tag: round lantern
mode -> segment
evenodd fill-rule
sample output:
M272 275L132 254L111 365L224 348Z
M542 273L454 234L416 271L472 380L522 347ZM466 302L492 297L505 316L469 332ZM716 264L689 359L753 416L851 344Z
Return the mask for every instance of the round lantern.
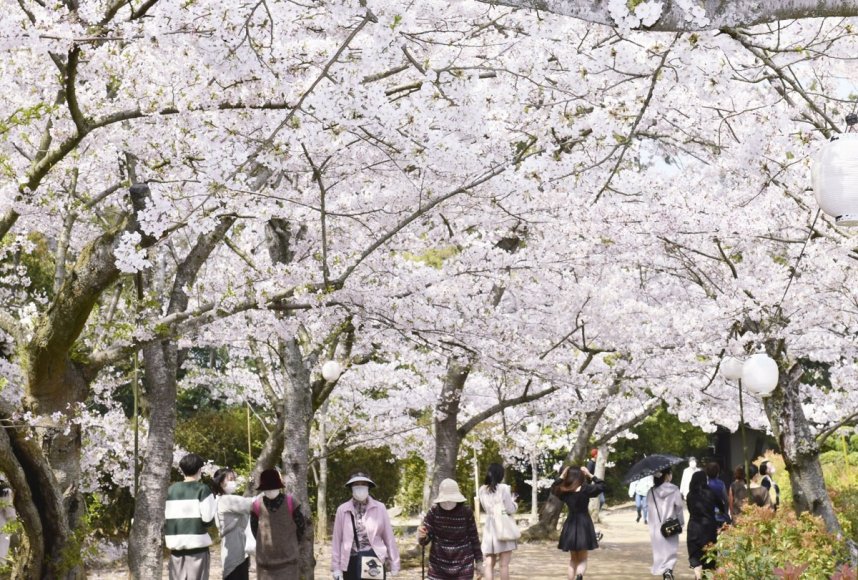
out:
M737 380L742 378L743 362L735 357L725 357L721 363L720 369L723 376L729 380Z
M752 356L745 362L742 368L741 378L744 386L749 390L764 397L769 395L773 392L777 385L779 376L779 371L776 362L766 354L760 353Z
M823 146L814 158L811 171L815 197L822 211L836 218L836 224L842 226L858 226L858 133L846 133L837 136Z
M341 365L336 361L332 360L324 363L321 370L322 376L326 381L331 382L336 381L340 376L342 372Z

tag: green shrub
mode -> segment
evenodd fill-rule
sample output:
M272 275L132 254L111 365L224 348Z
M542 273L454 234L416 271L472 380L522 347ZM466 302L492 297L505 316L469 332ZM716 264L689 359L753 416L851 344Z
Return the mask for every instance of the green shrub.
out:
M839 566L847 557L847 549L844 543L826 531L824 523L821 518L805 513L797 517L792 510L781 509L776 512L755 506L749 506L744 509L742 516L736 520L735 525L726 527L719 536L717 544L709 550L709 555L715 558L718 567L710 577L723 580L739 578L752 578L759 580L782 578L831 578L838 570Z

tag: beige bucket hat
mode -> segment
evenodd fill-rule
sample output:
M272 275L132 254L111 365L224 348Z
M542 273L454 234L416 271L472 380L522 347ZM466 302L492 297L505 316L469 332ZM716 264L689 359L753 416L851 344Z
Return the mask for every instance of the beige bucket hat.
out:
M448 502L454 502L458 503L465 502L466 498L461 493L458 485L456 481L452 479L445 479L440 482L438 495L435 499L433 503Z

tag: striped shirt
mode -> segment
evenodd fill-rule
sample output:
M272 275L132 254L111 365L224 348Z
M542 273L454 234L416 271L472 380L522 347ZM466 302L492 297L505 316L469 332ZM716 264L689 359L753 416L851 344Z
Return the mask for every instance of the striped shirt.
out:
M198 552L207 551L212 542L206 528L211 525L214 519L216 508L215 499L208 486L198 481L187 481L175 483L169 487L165 509L165 539L167 548L176 556L191 554Z

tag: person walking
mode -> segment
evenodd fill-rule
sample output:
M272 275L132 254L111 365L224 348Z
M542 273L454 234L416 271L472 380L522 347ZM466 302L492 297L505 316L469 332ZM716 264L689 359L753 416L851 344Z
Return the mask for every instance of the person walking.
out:
M749 495L749 486L746 477L744 467L741 464L734 469L734 480L731 484L728 490L728 510L731 519L734 519L742 513L742 509L747 503Z
M488 467L483 486L478 489L478 497L483 510L486 514L481 547L484 558L484 579L489 580L494 580L494 563L499 562L499 574L500 580L509 580L509 569L512 553L517 547L517 540L502 540L497 538L497 532L494 528L494 518L490 516L498 509L503 509L505 513L511 515L517 511L517 505L511 493L510 486L502 483L505 475L503 466L498 463L492 463Z
M761 486L760 477L758 466L754 464L750 464L749 468L750 472L749 489L749 501L760 507L767 507L774 510L774 503L771 497L770 490L762 485Z
M222 576L224 580L249 580L250 554L255 552L255 542L250 527L250 516L254 498L234 495L237 487L236 474L232 469L225 467L217 470L213 476L211 486L216 502L215 521L221 540Z
M719 496L708 485L706 472L698 471L692 475L688 493L686 497L689 516L686 541L690 567L694 570L696 580L702 579L703 569L715 569L714 559L708 559L704 562L704 548L709 544L715 543L717 539L718 525L715 516L719 509L726 514L726 507Z
M385 571L394 576L400 569L400 557L389 516L385 506L370 496L370 489L377 486L366 472L359 471L350 475L345 485L352 493L352 498L338 507L333 528L331 569L334 580L359 580L361 576L361 561L365 558L375 558L383 571L379 571L380 578L384 576Z
M591 474L586 467L567 466L554 486L553 492L568 508L568 515L561 532L558 548L571 554L567 572L568 579L582 580L587 569L588 551L598 548L598 542L594 525L588 509L589 500L598 496L605 491L605 483Z
M184 456L178 464L184 476L183 481L172 484L168 489L165 507L165 545L170 550L169 571L169 580L209 580L210 557L209 546L213 543L206 529L213 523L215 516L215 500L210 488L200 481L204 460L197 454L191 453Z
M726 523L730 523L730 518L726 508L728 501L727 485L720 478L720 465L716 462L712 461L707 464L705 470L708 481L707 485L718 497L720 501L716 506L715 519L719 530Z
M640 522L642 516L645 524L648 524L648 519L647 496L649 491L654 485L653 477L651 475L631 482L628 492L630 498L634 499L636 508L637 515L636 522Z
M254 499L251 509L251 524L256 540L257 580L283 580L287 578L299 578L299 543L303 537L306 522L299 506L292 496L284 493L284 485L278 471L274 469L267 469L261 472L256 489L263 495Z
M688 457L688 466L683 471L680 482L679 489L684 500L688 492L691 478L694 473L700 470L697 465L696 457Z
M774 464L767 460L760 463L759 471L761 478L760 485L768 489L771 500L773 509L777 511L780 501L780 492L779 487L772 478L776 471Z
M684 525L683 501L679 488L671 482L672 478L671 469L667 468L654 477L654 485L648 496L648 505L650 510L655 510L649 512L649 526L653 556L652 575L661 575L664 580L674 580L673 570L676 564L679 539L679 534L668 537L662 536L661 527L665 520L675 516L679 521L680 525Z
M473 511L466 505L466 499L460 492L457 482L452 479L445 479L440 482L438 494L417 532L418 542L424 546L431 542L428 580L472 580L476 572L478 577L482 577L483 556Z

